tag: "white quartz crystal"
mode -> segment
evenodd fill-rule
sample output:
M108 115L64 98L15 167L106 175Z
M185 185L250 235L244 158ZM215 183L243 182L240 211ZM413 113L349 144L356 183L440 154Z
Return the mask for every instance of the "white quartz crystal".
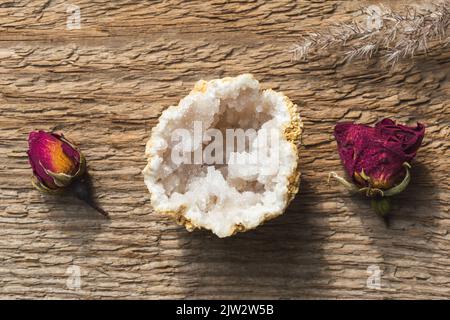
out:
M229 236L237 232L255 228L263 222L283 213L286 207L297 191L299 182L298 151L297 145L301 134L301 123L296 106L285 96L272 90L261 90L259 83L252 75L244 74L237 77L198 82L192 92L180 101L178 106L172 106L163 112L158 123L152 130L151 137L146 146L147 165L143 171L146 184L151 194L151 203L156 211L170 215L189 230L200 228L208 229L220 237ZM228 150L224 147L227 142L227 129L232 132L238 129L255 133L246 138L246 144L239 149ZM190 139L174 139L178 132L189 133ZM214 148L221 135L224 148ZM263 133L277 133L270 141ZM203 133L199 139L191 138L199 131ZM214 149L209 158L204 155ZM175 161L174 154L180 157Z

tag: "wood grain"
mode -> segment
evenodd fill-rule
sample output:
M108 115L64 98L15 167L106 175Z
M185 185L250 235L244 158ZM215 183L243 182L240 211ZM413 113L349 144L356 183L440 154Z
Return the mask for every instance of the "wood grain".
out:
M450 298L450 229L449 143L450 51L434 52L390 71L376 62L361 61L346 65L339 56L325 55L302 62L292 61L288 49L303 33L351 18L363 3L359 1L171 1L83 0L71 2L81 7L81 30L66 30L66 1L0 1L0 298L140 298L310 298ZM283 91L294 101L303 104L301 112L305 126L301 159L302 175L301 191L284 215L251 232L224 239L202 231L189 233L152 211L141 171L145 165L144 146L160 112L187 94L197 80L236 75L245 72L253 73L263 86ZM335 123L343 119L372 124L386 115L407 123L424 122L427 126L426 138L412 168L413 181L408 190L396 200L389 228L372 212L368 201L349 196L339 186L326 184L329 170L343 173L332 132ZM29 182L31 172L26 156L28 132L35 129L49 129L58 127L81 147L87 158L99 201L112 214L109 222L75 201L40 195ZM67 268L73 265L81 267L81 291L67 288ZM369 265L377 265L382 269L381 290L366 287Z

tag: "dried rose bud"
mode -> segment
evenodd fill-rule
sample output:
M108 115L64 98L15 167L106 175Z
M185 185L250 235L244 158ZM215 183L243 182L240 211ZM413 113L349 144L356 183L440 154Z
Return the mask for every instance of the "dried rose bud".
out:
M339 123L335 126L334 133L338 146L339 154L348 175L352 180L352 184L340 177L335 173L330 174L352 191L365 192L367 196L376 198L395 195L403 191L410 181L409 169L411 160L415 157L424 137L425 127L419 123L414 127L399 125L389 119L384 119L372 127L364 125L349 123ZM372 204L378 213L386 213L389 209L388 201L384 199Z
M71 192L73 195L82 200L101 213L107 215L105 211L97 206L92 199L89 181L86 171L86 162L84 157L80 150L71 142L62 135L51 132L40 131L30 132L28 141L29 143L28 158L33 171L32 183L40 192L50 193Z
M85 160L81 152L70 142L61 135L54 133L49 133L42 131L37 131L29 133L29 144L28 157L33 170L33 174L32 184L39 190L45 192L57 192L66 187L71 183L73 179L82 175L85 170Z

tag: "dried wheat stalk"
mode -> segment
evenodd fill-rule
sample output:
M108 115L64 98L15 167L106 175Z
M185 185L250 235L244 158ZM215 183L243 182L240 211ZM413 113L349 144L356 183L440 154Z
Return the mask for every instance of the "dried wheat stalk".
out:
M402 58L413 57L418 54L427 53L430 49L429 43L435 44L431 48L442 48L450 45L450 39L447 35L450 24L450 0L434 4L427 8L419 8L407 7L404 13L395 12L382 5L360 9L364 19L335 25L322 32L314 32L303 37L300 43L296 44L291 50L294 60L305 60L313 52L319 53L324 50L331 49L344 52L346 61L357 59L369 59L375 56L381 57L382 61L393 66Z

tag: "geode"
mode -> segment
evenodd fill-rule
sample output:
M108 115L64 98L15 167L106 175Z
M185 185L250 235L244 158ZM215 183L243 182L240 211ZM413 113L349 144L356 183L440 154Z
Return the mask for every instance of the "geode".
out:
M226 237L239 232L255 228L264 222L282 214L299 189L300 173L298 162L299 145L303 127L297 105L293 104L284 94L270 90L262 90L258 81L249 74L208 81L201 80L196 83L194 89L175 106L168 107L161 115L158 123L152 130L151 137L146 146L147 165L143 171L145 182L151 194L151 203L155 211L172 217L190 231L199 228L209 229L219 237Z

